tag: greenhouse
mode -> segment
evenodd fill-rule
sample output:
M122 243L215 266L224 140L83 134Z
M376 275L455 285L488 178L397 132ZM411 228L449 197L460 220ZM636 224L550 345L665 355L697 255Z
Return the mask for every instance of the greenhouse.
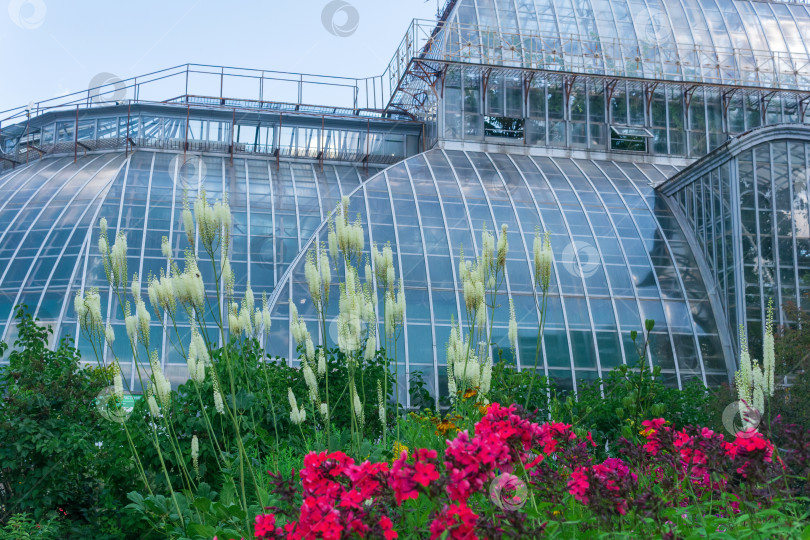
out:
M165 235L177 260L189 246L182 232L183 201L204 191L210 200L226 197L234 214L231 261L238 295L248 286L270 298L273 319L266 350L289 360L297 356L289 331L291 301L321 342L336 343L335 319L321 336L303 275L308 250L326 241L327 221L342 196L365 227L365 250L390 244L407 306L398 355L404 389L410 372L420 371L436 396L448 391L444 364L452 320L464 322L459 250L477 254L483 228L496 232L507 224L509 247L502 297L495 311L491 352L521 368L534 364L534 329L540 320L531 270L534 231L549 232L555 263L539 370L570 390L637 355L628 335L650 318L657 323L649 341L649 357L673 387L694 377L711 386L729 380L736 368L739 325L747 328L754 351L760 345L765 313L760 297L803 304L808 236L806 123L810 92L810 55L801 36L810 34L810 8L796 3L745 1L533 1L461 0L447 3L438 23L414 21L383 76L361 80L291 77L300 92L314 83L356 87L349 104L323 106L277 100L262 89L285 74L187 64L78 95L8 111L0 129L3 201L0 205L0 334L13 341L13 305L24 304L56 331L52 343L69 334L86 353L72 297L99 286L107 324L123 330L124 318L106 282L97 248L101 217L134 248L127 267L143 281L170 270L160 246ZM161 365L175 385L187 378L186 366L162 320L152 320ZM259 95L230 96L221 92L230 77L258 82ZM509 349L508 299L517 307L520 346ZM180 97L155 96L155 80L171 80L185 91ZM187 323L179 322L180 340L189 339ZM122 90L131 90L137 99L117 100ZM135 365L123 367L135 387ZM219 77L219 93L206 93ZM789 321L780 307L775 321ZM117 355L105 345L105 359Z
M0 111L0 540L228 540L468 540L622 538L810 538L810 0L434 0L406 0L321 0L317 2L97 2L92 7L41 0L12 0L0 18L0 37L8 35L0 100L30 103ZM102 67L82 92L66 87ZM336 69L361 77L318 74Z

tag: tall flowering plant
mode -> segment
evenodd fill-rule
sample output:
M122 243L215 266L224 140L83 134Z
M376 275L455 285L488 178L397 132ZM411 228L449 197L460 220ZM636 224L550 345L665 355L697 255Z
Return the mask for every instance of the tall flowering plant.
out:
M244 415L237 396L244 391L251 392L260 383L246 376L245 355L234 355L227 345L215 354L217 343L264 341L271 325L266 294L258 304L249 283L241 300L235 296L235 277L230 262L232 215L226 199L210 203L202 189L192 206L184 196L182 217L187 245L180 262L175 258L177 250L168 238L162 238L161 250L166 260L166 268L144 280L136 274L128 278L126 234L119 230L111 247L106 219L100 220L98 248L111 294L121 309L138 384L145 394L151 440L181 528L185 532L188 513L182 510L178 492L195 493L198 488L199 470L197 466L201 450L213 452L223 475L237 477L236 496L248 527L247 516L254 497L262 498L254 459L249 458L244 440L246 431L257 432L255 419ZM185 434L174 416L171 384L150 334L156 325L167 332L170 346L186 361L189 378L196 394L205 435L203 440L195 434ZM106 363L111 357L114 393L122 396L129 379L122 377L117 349L112 346L116 339L114 328L102 315L99 291L92 289L77 294L74 303L84 336L91 343L100 363ZM122 424L138 472L150 496L155 495L127 422ZM235 436L233 441L219 440L216 420L230 425ZM200 266L210 264L215 297L206 290ZM178 322L181 318L191 324L186 338L182 337ZM211 333L210 323L215 324L217 336ZM273 411L273 424L278 434Z

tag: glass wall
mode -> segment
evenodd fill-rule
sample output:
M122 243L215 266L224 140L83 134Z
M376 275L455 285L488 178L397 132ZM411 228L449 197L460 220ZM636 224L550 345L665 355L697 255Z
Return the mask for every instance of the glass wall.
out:
M444 81L445 89L441 104L443 124L441 137L446 140L460 140L610 151L626 151L675 156L702 157L734 136L761 125L810 121L806 108L800 108L796 95L776 95L770 92L752 91L741 93L709 87L665 86L654 83L631 82L581 76L574 78L545 73L526 73L521 78L497 68L483 72L467 68L449 67Z
M400 355L403 390L410 372L423 371L432 388L446 394L445 348L452 320L464 320L463 296L458 275L460 247L468 257L477 250L483 225L492 231L508 224L507 275L494 316L493 355L524 369L534 365L538 315L532 283L532 245L536 228L550 232L554 256L553 282L539 369L563 387L577 389L577 380L597 378L616 365L633 362L639 357L629 336L648 318L657 321L649 345L652 362L661 366L667 383L677 386L693 376L712 384L728 381L724 352L706 288L680 225L650 182L661 182L675 170L623 162L533 157L506 154L432 150L391 167L365 183L350 196L350 215L361 214L367 235L365 245L391 243L398 272L402 274L407 305ZM326 225L321 224L273 295L274 327L288 333L288 305L293 301L318 336L303 269L304 254L316 239L326 241ZM508 295L513 299L518 316L519 344L513 355L507 339ZM290 357L292 344L282 341L270 343L277 354ZM330 330L327 340L333 345L335 337Z
M788 319L784 307L788 302L806 309L810 306L810 223L808 216L808 195L810 144L800 140L777 139L743 150L719 165L691 179L673 195L702 249L705 258L716 278L716 284L726 307L730 331L734 332L739 324L744 324L752 350L759 354L768 299L774 301L776 324L788 324L796 322Z
M231 264L237 280L235 289L243 291L249 281L258 298L264 291L269 295L303 245L342 196L355 190L365 178L380 171L378 166L363 167L327 162L322 167L315 161L287 160L235 157L232 163L228 157L140 150L126 158L123 152L108 152L85 157L45 159L0 176L0 187L7 195L0 204L0 338L12 343L15 332L12 307L21 303L55 331L54 342L71 335L88 361L95 357L91 347L79 334L72 299L76 292L98 286L102 300L102 312L120 337L114 346L121 359L128 358L123 316L107 285L102 264L97 252L99 218L107 218L111 240L119 230L126 234L128 247L128 274L138 273L144 286L149 276L169 271L161 250L161 239L165 236L171 239L174 257L180 261L189 245L183 232L182 215L184 192L192 198L203 188L211 202L226 193L233 215ZM151 348L157 348L174 383L185 378L185 366L157 321L153 321ZM210 289L206 293L215 300L210 266L199 266ZM182 340L188 339L188 324L182 314L178 323ZM121 362L137 389L134 364ZM286 341L287 337L275 334L273 339Z
M806 89L810 86L810 56L806 41L810 31L810 6L803 2L787 3L735 0L459 0L443 27L445 36L425 55L452 61L567 72L672 81L689 81L752 87Z
M261 115L240 113L234 115L233 140L231 133L232 119L221 121L202 116L186 118L185 111L176 116L135 113L127 115L125 109L121 116L97 116L103 113L82 111L78 121L73 116L48 122L48 115L36 119L35 126L26 126L19 135L0 138L0 150L12 156L22 153L30 144L38 149L33 158L38 158L44 153L73 153L76 140L80 143L78 152L83 153L88 150L123 148L129 143L130 147L154 147L181 149L185 142L189 143L189 149L198 149L228 152L233 141L235 152L269 154L279 153L284 156L360 161L368 157L380 163L393 163L421 150L422 125L411 121L400 124L396 122L384 123L364 119L342 120L338 123L325 118L287 116L262 119ZM12 131L5 127L5 134Z

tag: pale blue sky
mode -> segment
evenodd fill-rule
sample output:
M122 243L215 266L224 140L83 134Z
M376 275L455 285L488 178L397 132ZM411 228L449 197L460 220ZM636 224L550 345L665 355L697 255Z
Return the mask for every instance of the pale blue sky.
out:
M329 0L259 0L230 2L210 0L138 0L131 2L116 0L0 0L0 50L3 54L0 90L0 110L6 109L76 91L86 90L93 77L103 72L126 78L188 62L355 77L379 76L389 63L412 18L434 19L438 0L343 0L355 8L358 21L355 31L346 37L339 37L328 31L322 22L322 13ZM349 11L340 11L334 16L337 27L346 25Z

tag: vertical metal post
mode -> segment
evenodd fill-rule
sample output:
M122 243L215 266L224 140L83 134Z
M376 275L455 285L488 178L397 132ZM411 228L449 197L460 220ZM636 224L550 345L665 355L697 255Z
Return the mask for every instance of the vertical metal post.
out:
M74 133L74 164L77 160L78 136L78 128L79 110L79 106L77 103L76 110L75 120Z
M260 106L264 105L263 104L263 89L264 71L262 71L260 79L259 90L259 96Z
M26 164L30 163L29 162L30 150L30 142L29 138L30 128L30 110L27 111L26 133L25 137L27 149L26 147Z
M299 75L298 94L298 105L302 104L303 100L303 75Z
M189 64L186 64L185 83L185 100L188 105L189 97L188 91L189 81Z
M320 154L319 158L320 170L323 171L324 152L325 152L324 144L325 140L325 115L322 115L322 123L320 135Z
M367 175L368 173L368 168L370 153L370 120L367 119L367 129L366 146L366 150L365 165L364 168Z
M185 126L184 145L184 164L185 162L185 158L186 152L188 148L188 139L189 127L190 111L190 107L187 101L187 113Z
M283 111L279 116L279 122L278 143L276 147L276 161L277 171L280 167L280 155L281 139L282 135L281 133L283 121Z
M224 103L223 102L223 97L224 77L224 67L222 67L221 70L220 92L220 104Z
M231 164L233 163L234 145L235 116L235 108L234 106L232 116L232 120L230 132L230 138L231 142L230 147L230 160Z
M131 100L128 103L127 126L126 124L126 146L125 157L128 157L129 144L130 138L130 133L131 111Z

